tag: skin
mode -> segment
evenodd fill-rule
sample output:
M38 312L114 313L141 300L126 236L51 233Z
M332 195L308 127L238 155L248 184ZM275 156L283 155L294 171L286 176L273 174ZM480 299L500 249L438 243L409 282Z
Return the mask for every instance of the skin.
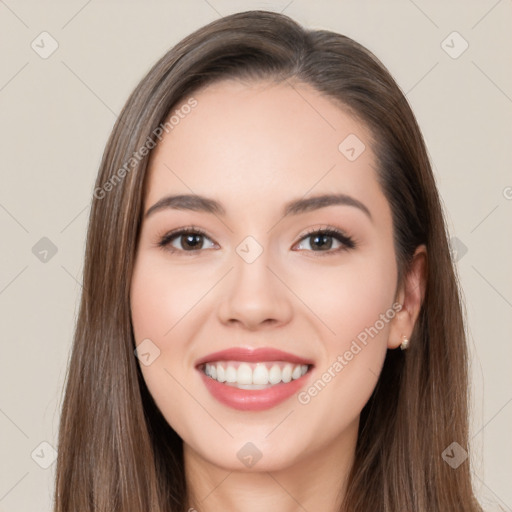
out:
M146 384L167 421L183 439L189 505L199 511L297 511L299 504L307 510L337 511L353 459L360 413L374 389L388 349L396 349L411 334L424 294L425 247L419 247L405 281L398 286L391 211L376 178L376 162L367 128L314 89L305 84L223 81L193 93L198 105L169 132L152 152L144 205L144 213L165 195L194 193L221 201L227 215L169 208L156 211L143 221L131 287L131 311L136 344L149 338L161 353L149 366L141 365ZM302 390L309 388L351 345L356 336L376 322L395 302L404 306L324 388L305 405L294 396L269 410L241 412L223 405L211 396L194 366L198 358L233 346L272 347L314 360L315 366ZM282 206L293 199L334 192L348 194L368 207L371 219L360 209L346 205L333 205L283 219ZM356 248L336 250L344 245L334 238L326 240L330 245L318 247L307 231L329 225L341 230L355 240ZM195 225L208 234L191 252L184 237L176 237L166 249L157 244L169 230ZM254 262L248 264L236 251L237 246L250 234L264 250ZM352 162L337 147L350 134L355 134L367 148ZM249 441L263 454L251 469L242 464L236 454Z

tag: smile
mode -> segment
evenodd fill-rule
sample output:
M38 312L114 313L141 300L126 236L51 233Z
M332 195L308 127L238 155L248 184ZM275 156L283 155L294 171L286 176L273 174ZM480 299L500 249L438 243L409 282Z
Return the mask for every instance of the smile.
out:
M237 347L214 353L196 361L196 367L206 388L215 399L221 403L235 409L249 411L256 411L268 409L274 407L288 399L302 388L310 377L314 366L312 361L292 354L269 348L261 348L255 349Z
M203 371L206 375L219 382L242 389L250 389L255 390L264 389L281 383L288 383L301 377L307 373L309 365L303 365L286 362L279 362L275 361L252 363L237 361L220 361L218 362L206 363L203 367Z

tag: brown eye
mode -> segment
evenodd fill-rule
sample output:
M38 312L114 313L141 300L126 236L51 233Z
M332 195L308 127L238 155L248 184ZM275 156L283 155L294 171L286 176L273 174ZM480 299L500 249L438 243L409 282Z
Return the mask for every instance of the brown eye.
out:
M304 249L308 250L308 247L300 247L304 244L303 240L309 241L309 250L316 252L337 252L341 250L347 250L355 247L355 243L350 237L335 229L325 229L321 230L316 230L309 233L300 240L299 249ZM333 243L339 245L331 251L333 247Z
M183 234L179 236L178 240L180 241L181 245L184 250L192 250L197 249L202 247L203 241L203 235L199 234L194 234L191 233L187 234Z
M173 252L198 252L205 248L203 246L206 240L210 240L205 233L197 229L181 229L164 235L158 243L159 246ZM212 246L214 245L212 241Z
M315 248L325 249L327 250L331 248L333 244L333 237L329 235L325 234L317 234L315 235L310 235L309 240L310 238L310 247Z

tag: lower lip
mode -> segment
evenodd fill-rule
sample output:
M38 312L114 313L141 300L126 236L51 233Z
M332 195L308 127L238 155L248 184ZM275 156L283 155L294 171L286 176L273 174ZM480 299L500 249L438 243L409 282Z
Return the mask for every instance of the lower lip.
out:
M257 411L269 409L276 406L289 398L301 389L312 371L311 367L308 372L299 378L288 383L280 383L261 390L246 390L221 383L214 379L206 375L200 369L199 371L205 385L214 398L223 404L238 410L251 411Z

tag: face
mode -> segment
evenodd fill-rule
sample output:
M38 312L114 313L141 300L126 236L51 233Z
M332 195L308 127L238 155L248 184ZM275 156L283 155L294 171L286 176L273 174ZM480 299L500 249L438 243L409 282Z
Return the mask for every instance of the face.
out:
M146 384L166 420L184 441L186 452L205 462L227 469L276 470L306 462L321 453L336 453L355 441L359 415L374 389L390 342L390 330L396 314L397 274L390 207L377 181L376 166L368 129L331 101L305 84L240 83L226 80L209 86L194 94L197 105L179 118L152 153L144 203L144 216L131 286L131 308L135 342L141 345L140 365Z

